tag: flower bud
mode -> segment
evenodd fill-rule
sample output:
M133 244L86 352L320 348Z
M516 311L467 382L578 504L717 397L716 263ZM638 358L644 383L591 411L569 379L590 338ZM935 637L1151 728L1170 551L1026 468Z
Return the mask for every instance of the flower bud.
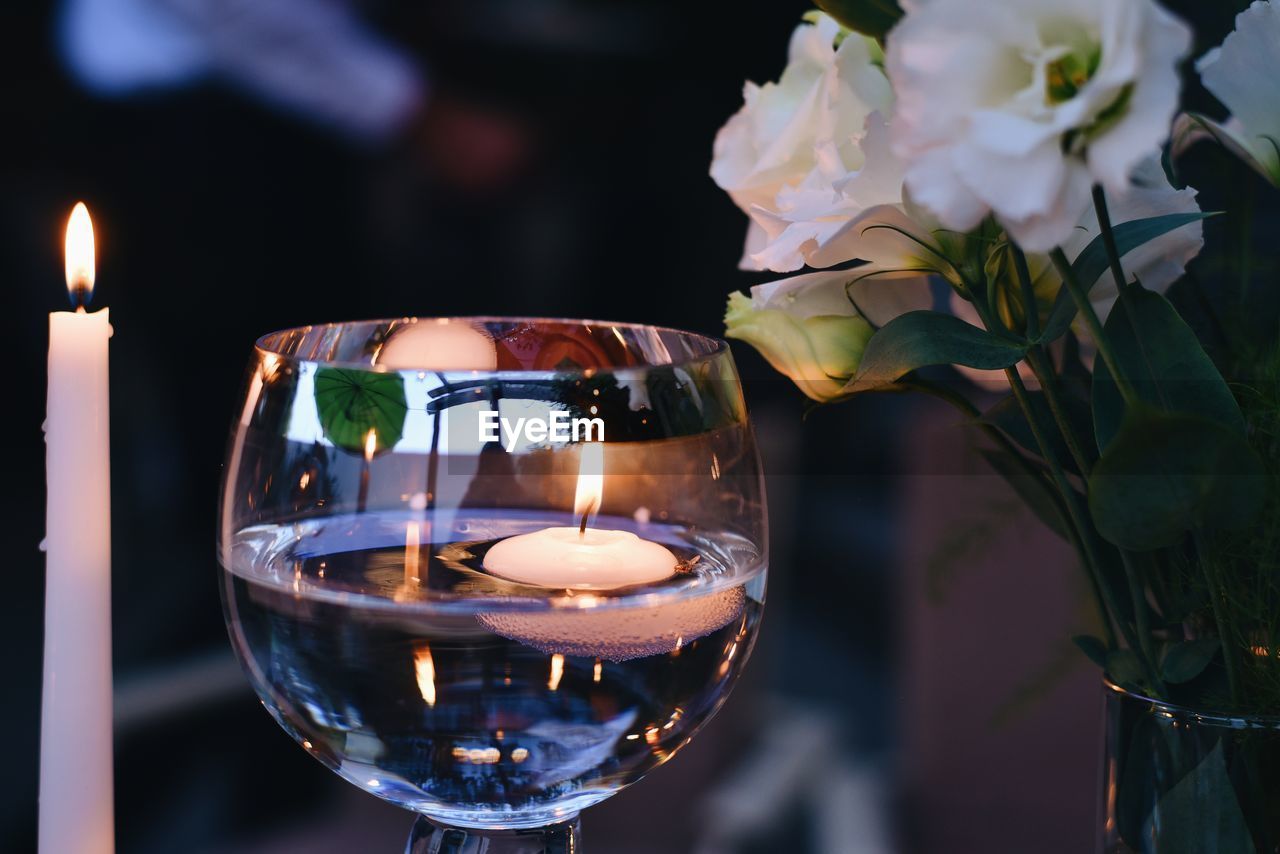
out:
M810 398L819 402L828 402L840 397L845 386L857 371L867 343L874 331L870 324L852 311L844 315L826 314L806 315L803 302L798 301L784 308L758 307L752 298L740 293L730 295L725 316L726 336L751 344L766 358L773 368L786 375Z

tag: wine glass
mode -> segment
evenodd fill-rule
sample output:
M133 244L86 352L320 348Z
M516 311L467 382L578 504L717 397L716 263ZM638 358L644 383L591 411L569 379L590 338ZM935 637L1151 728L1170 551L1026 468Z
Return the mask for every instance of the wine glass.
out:
M221 503L219 553L225 618L234 649L265 708L306 751L350 783L418 814L407 852L581 851L577 815L669 760L720 707L750 652L763 607L767 558L764 496L758 458L734 363L725 342L678 330L614 323L493 317L385 320L303 327L267 334L256 344L227 454Z

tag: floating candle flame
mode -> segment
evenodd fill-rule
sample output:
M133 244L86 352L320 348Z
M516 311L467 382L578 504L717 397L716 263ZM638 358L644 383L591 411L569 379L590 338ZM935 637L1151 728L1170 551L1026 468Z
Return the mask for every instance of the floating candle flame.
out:
M604 467L603 444L593 442L583 446L579 467L579 473L575 492L574 513L575 517L581 519L580 534L584 534L589 517L598 512L602 503L603 489L603 471Z
M65 237L65 275L67 287L73 306L77 309L83 309L90 301L96 277L95 241L92 223L87 207L83 202L76 202L68 221Z
M679 561L668 549L657 543L643 539L628 531L587 527L590 516L601 507L603 492L603 444L589 443L582 447L574 508L575 517L581 522L575 527L553 527L503 540L495 544L484 558L484 567L494 574L521 583L550 588L600 590L661 581L675 574Z

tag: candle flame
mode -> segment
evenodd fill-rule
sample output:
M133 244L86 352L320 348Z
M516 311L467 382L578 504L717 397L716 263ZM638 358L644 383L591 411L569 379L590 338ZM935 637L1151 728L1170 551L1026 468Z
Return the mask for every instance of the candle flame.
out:
M553 692L557 690L563 676L565 659L563 655L557 653L552 655L550 662L550 670L548 682L548 689Z
M584 528L588 517L598 511L602 502L604 463L603 443L595 442L583 444L574 504L574 516L582 519Z
M83 202L77 202L72 211L67 225L65 239L65 276L68 289L73 305L77 308L81 308L89 302L95 282L95 242L92 223L88 210Z
M409 522L406 529L406 539L404 569L404 584L408 587L419 584L419 565L421 542L420 524L416 522Z
M433 658L429 646L424 644L415 651L414 657L416 681L423 699L429 707L433 707L437 700L435 681L435 671Z
M377 437L376 430L372 428L367 433L365 439L364 453L366 461L371 461L374 456L377 449Z

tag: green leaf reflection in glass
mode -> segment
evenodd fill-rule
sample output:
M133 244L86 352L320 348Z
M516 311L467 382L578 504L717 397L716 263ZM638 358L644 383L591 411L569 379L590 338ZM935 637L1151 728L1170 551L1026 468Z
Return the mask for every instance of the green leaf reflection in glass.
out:
M356 453L364 453L370 430L374 432L377 449L391 448L401 438L407 413L404 380L398 372L383 373L331 367L317 369L314 382L316 402L319 420L325 435L335 446Z

